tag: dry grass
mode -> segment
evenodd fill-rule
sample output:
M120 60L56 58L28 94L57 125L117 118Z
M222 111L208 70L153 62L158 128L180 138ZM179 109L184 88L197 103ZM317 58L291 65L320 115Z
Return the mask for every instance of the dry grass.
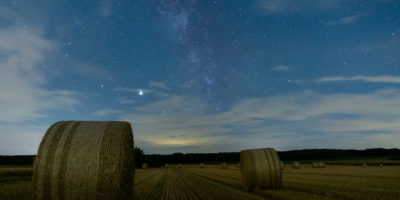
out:
M286 168L283 174L283 182L282 189L278 191L272 190L259 190L254 194L243 191L240 179L240 170L236 168L225 170L218 168L212 168L200 169L198 165L188 166L183 165L179 171L175 168L163 169L152 168L144 170L140 169L136 170L135 181L135 199L162 200L170 199L174 200L181 199L224 199L231 200L251 199L306 200L328 200L341 199L364 200L393 200L400 199L400 166L385 166L384 168L374 167L363 168L359 166L337 166L331 165L327 168L323 170L316 170L310 167L306 167L299 169ZM5 169L0 167L0 199L6 200L29 199L31 183L29 173L29 167L19 168L9 167ZM2 171L9 171L3 174ZM6 180L14 180L11 182Z

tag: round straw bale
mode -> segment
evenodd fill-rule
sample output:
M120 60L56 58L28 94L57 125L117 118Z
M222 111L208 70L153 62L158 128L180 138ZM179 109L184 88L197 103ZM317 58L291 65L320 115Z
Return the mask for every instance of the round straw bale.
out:
M204 168L205 167L203 163L201 163L200 166L200 168Z
M368 167L368 164L365 163L361 166L365 167Z
M241 181L243 186L246 191L253 191L256 189L280 189L282 184L282 172L280 166L280 160L277 154L273 148L266 148L262 149L258 149L242 150L240 154Z
M128 122L104 121L61 121L52 125L45 134L40 144L37 155L34 162L33 171L32 200L53 199L67 199L104 200L133 199L134 179L134 163L133 136L131 127Z
M142 166L143 169L145 169L149 166L148 165L147 163L143 163Z
M292 164L294 169L300 169L301 168L301 164L298 162L293 162L293 164Z
M383 167L384 165L383 164L379 164L379 167Z
M319 168L325 168L326 166L324 162L319 162L317 163Z
M221 165L222 170L223 169L227 169L227 166L225 162L224 161Z
M165 164L165 166L164 164L165 168L169 168L169 164Z
M316 162L312 162L312 166L311 164L312 168L319 168L319 164Z

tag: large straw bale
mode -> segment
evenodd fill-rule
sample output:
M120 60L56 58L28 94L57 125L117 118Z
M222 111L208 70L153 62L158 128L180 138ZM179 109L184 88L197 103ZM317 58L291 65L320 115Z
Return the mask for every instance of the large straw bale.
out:
M313 162L311 166L313 167L311 168L319 168L319 164L317 162Z
M325 168L326 166L327 165L323 162L319 162L317 163L319 168Z
M256 189L280 189L282 184L282 173L280 165L280 160L277 154L273 148L265 148L261 149L256 149L242 150L240 154L241 181L243 186L246 191L253 191Z
M37 200L59 199L72 200L78 199L93 200L106 200L133 199L134 179L133 136L130 124L126 122L106 121L61 121L52 125L45 134L41 142L34 164L33 170L32 199Z

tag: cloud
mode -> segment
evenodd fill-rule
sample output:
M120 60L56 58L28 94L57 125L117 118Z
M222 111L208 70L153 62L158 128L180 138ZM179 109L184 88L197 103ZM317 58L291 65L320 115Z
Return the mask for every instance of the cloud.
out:
M96 115L101 116L112 116L119 115L125 113L125 111L123 110L109 108L105 108L105 109L100 110L95 113Z
M365 76L361 75L359 76L346 77L342 76L324 77L317 79L316 80L316 81L321 82L330 82L349 81L359 81L375 83L400 83L400 76L383 75L379 76Z
M110 80L114 78L114 77L113 73L107 70L100 66L96 65L94 65L79 61L72 58L69 58L61 61L65 65L71 66L68 69L69 71L82 77L89 78L99 78L105 80Z
M98 8L98 13L100 16L107 17L113 14L112 2L108 0L104 0L100 2Z
M0 155L16 155L37 154L36 149L37 150L44 133L48 127L39 125L31 125L24 123L14 123L8 124L0 123Z
M137 144L150 153L170 153L178 151L197 152L239 151L239 149L272 146L281 150L285 149L308 148L358 148L381 147L399 147L392 139L400 139L400 107L397 106L400 101L400 94L398 90L389 89L363 94L348 94L344 93L330 94L324 94L311 91L306 91L262 98L248 98L243 100L224 112L213 112L211 106L201 100L187 96L173 96L148 104L122 111L118 116L120 120L130 121L134 127Z
M330 25L346 24L350 24L354 23L362 17L362 15L358 14L354 15L353 15L340 18L336 20L330 21L325 24Z
M280 65L276 66L272 68L270 68L274 71L278 71L282 72L287 71L292 71L293 69L293 68L286 65Z
M77 98L78 93L70 91L58 90L49 90L45 89L47 82L47 78L43 64L47 57L45 56L56 48L55 42L45 39L40 31L18 28L10 28L8 29L0 29L0 89L1 93L0 98L0 110L2 111L0 115L0 122L15 122L40 118L46 116L46 112L53 110L64 109L73 110L74 106L80 103Z
M144 94L153 92L153 90L149 89L134 88L124 87L117 87L113 89L114 91L119 92L134 93L139 93L137 92L142 91L143 93Z
M136 102L134 100L125 98L117 98L117 100L119 103L120 104L133 104Z
M264 13L269 14L277 14L300 13L305 13L320 12L326 10L332 9L336 6L341 3L340 0L327 0L323 1L317 0L298 0L294 1L290 0L257 0L257 5Z
M166 89L168 88L166 84L164 82L152 81L148 83L149 87L154 88L162 89Z

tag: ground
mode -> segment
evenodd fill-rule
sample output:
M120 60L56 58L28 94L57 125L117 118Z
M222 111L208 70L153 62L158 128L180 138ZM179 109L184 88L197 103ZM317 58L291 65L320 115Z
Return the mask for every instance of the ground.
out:
M301 199L308 200L313 199L317 200L332 199L350 199L358 200L381 199L393 200L400 199L400 166L383 166L385 167L372 166L366 167L350 165L329 165L325 168L316 169L309 166L311 165L303 165L301 169L292 169L290 165L286 165L283 174L283 188L277 191L263 190L257 191L253 193L244 192L241 185L239 168L236 163L235 165L228 165L228 169L222 169L217 165L208 165L204 168L200 168L199 165L182 165L181 169L176 166L171 166L168 168L156 168L140 169L136 170L135 185L135 199L227 199L231 200L256 199ZM0 200L30 199L30 194L31 178L32 170L31 166L2 166L0 169Z

